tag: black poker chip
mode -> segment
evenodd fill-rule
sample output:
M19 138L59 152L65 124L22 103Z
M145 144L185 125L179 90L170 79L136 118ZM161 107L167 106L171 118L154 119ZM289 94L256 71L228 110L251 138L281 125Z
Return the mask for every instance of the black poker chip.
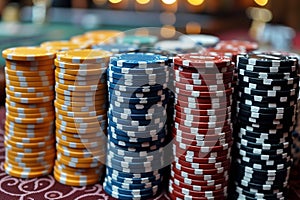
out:
M296 107L295 105L287 107L281 108L280 107L274 108L269 108L254 106L249 105L239 102L238 104L237 102L237 107L242 109L245 110L258 113L273 114L282 114L286 112L294 112L296 111Z
M253 65L248 64L238 63L237 68L253 72L273 73L282 73L291 72L295 72L297 71L297 67L293 65L294 66L277 67L279 66L269 67Z
M255 72L238 68L238 74L244 76L251 77L251 78L268 79L284 79L293 78L298 79L297 72L297 71L278 72L268 72L270 73L262 72Z

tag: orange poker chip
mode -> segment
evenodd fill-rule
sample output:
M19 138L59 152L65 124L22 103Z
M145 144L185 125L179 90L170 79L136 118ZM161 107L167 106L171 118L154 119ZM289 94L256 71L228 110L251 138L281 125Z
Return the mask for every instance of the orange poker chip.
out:
M101 160L104 160L105 155L99 156L95 156L83 158L79 158L75 157L66 156L58 152L57 151L57 156L61 156L64 159L69 161L70 162L83 164L87 164L98 163L102 164Z
M5 161L4 166L4 168L5 172L11 176L19 178L35 178L47 175L51 173L52 171L52 167L47 168L44 170L36 170L28 172L24 172L25 169L21 170L18 169L11 165L9 166Z
M6 98L6 102L5 100L6 104L8 104L10 106L18 108L46 108L50 106L53 107L53 103L51 102L42 103L30 104L21 103L13 102L7 99Z
M70 117L66 116L56 113L55 112L56 118L57 118L64 121L75 123L84 123L99 122L103 122L104 124L103 120L106 120L106 115L104 116L105 115L100 115L92 117Z
M70 91L85 92L90 92L98 90L106 90L106 86L107 86L106 84L102 84L86 86L66 85L58 83L56 83L56 87L61 89Z
M100 63L107 62L108 64L109 58L112 54L110 52L101 50L85 49L81 50L73 50L61 52L58 52L56 56L57 60L60 61L74 63Z
M76 81L72 81L56 78L58 77L55 77L55 81L58 83L66 85L82 86L87 86L101 84L101 82L97 79L93 80L81 81L74 80Z
M56 108L57 108L64 111L79 112L89 112L99 110L107 110L105 109L97 109L97 107L95 106L79 107L75 107L71 106L63 105L59 103L57 103L59 102L55 100L54 103Z
M53 80L38 82L20 82L16 81L6 80L6 84L11 85L17 87L43 87L50 86L55 84L55 81Z
M98 137L104 140L105 138L106 140L106 135L105 131L101 131L101 130L98 132L86 134L83 134L71 133L60 130L56 130L55 134L56 133L58 135L64 136L72 138L81 139L95 139L93 138Z
M54 61L55 66L59 68L74 70L82 70L99 69L106 69L107 67L107 63L105 62L96 64L82 63L77 63L77 64L65 62L59 61L56 58Z
M6 88L11 91L16 92L30 93L45 92L54 91L54 89L53 85L41 87L17 87L9 85L6 85Z
M95 156L102 157L104 155L106 155L106 146L93 148L85 148L81 149L69 147L67 147L57 143L56 145L56 149L59 151L60 150L64 150L60 153L65 154L67 154L64 156L79 157L91 157ZM73 154L76 156L71 156L71 154Z
M64 101L77 102L102 102L103 104L107 103L107 97L106 95L90 96L81 96L83 97L77 96L67 96L57 93L56 95L56 99L59 99Z
M47 131L40 132L36 132L30 131L31 132L22 131L18 132L18 131L7 130L6 129L5 134L21 138L27 138L44 137L53 136L55 131L53 130L55 129Z
M51 154L49 154L43 157L39 157L25 158L20 157L16 156L13 156L9 154L6 154L6 157L11 161L15 162L30 163L35 163L48 162L52 160L53 161L54 161L55 155L55 153Z
M103 169L102 166L94 168L83 169L71 167L65 165L60 163L56 160L55 163L55 168L56 166L58 170L69 174L86 175L99 175L99 173L103 173Z
M52 90L53 91L41 92L32 93L18 92L10 91L10 90L6 88L6 94L19 98L37 98L47 96L51 96L53 95L54 97L54 91Z
M107 93L107 91L105 90L99 90L91 92L74 92L65 90L55 87L55 91L59 94L67 96L85 97L92 96L106 95Z
M43 168L46 169L50 168L51 166L53 169L54 161L52 160L48 162L44 162L46 161L42 162L42 161L39 163L29 163L19 162L15 162L15 161L10 159L7 157L5 157L5 163L7 163L9 165L13 166L15 168L22 168L23 170L28 169L37 170L41 171Z
M87 45L81 44L76 44L66 40L60 40L58 41L50 41L44 42L39 45L43 48L44 48L57 51L63 51L75 49L82 49L87 48Z
M52 137L50 140L42 142L34 143L29 143L15 142L11 140L6 140L7 144L11 144L9 145L19 148L31 148L29 149L41 148L52 145L56 142L55 141Z
M2 52L2 56L6 59L10 60L29 61L34 61L47 60L54 59L56 54L56 52L52 50L48 50L44 48L38 47L15 47L17 48L12 48L6 49L3 51Z
M44 151L33 153L27 153L19 152L7 151L6 154L11 156L11 157L28 158L42 158L47 156L48 155L55 155L55 151L53 150L54 151L49 150L51 151Z
M34 98L29 98L17 97L11 96L7 94L6 97L9 101L11 101L24 104L28 104L43 103L49 102L53 100L54 100L54 95L47 96Z
M106 115L107 111L105 110L100 110L88 112L77 112L65 111L55 108L55 112L56 112L61 115L63 115L69 117L95 117L99 115Z
M57 130L61 130L65 132L71 133L84 134L88 134L100 132L104 130L105 129L100 127L94 128L73 128L64 126L57 124L56 123L57 129Z
M6 68L11 70L18 71L30 72L43 71L49 71L53 73L54 73L55 66L53 65L36 66L24 66L10 65L6 63Z
M44 147L28 148L20 148L13 145L12 145L6 141L4 141L4 145L6 149L7 150L11 150L16 152L33 153L39 152L42 151L47 151L54 148L54 144L52 145L44 146Z
M7 119L12 122L19 124L42 124L47 122L52 121L54 120L54 116L45 117L37 118L24 118L14 117L10 115L6 115Z
M54 110L54 107L53 106L37 108L19 108L12 106L11 106L7 103L6 102L5 106L8 111L13 112L25 114L33 114L38 113L49 112Z
M62 100L58 98L57 97L55 101L59 103L60 104L68 106L71 106L76 108L77 107L93 107L96 109L94 110L101 109L106 109L106 101L101 100L101 101L85 102L75 102Z
M13 117L26 118L40 118L45 117L54 116L54 113L56 113L52 110L53 111L45 112L30 114L26 114L13 112L7 111L6 113L11 116Z
M5 132L5 136L6 138L15 142L30 143L34 143L46 141L51 139L54 136L49 135L42 137L36 137L32 138L22 137L14 136Z
M55 68L57 69L55 71L59 73L71 75L76 76L98 76L99 78L99 79L106 76L106 72L107 68L94 69L82 70L78 69L80 70L75 70L59 68Z
M83 143L71 142L63 140L56 136L56 141L57 143L62 145L63 146L74 148L84 149L87 148L94 148L98 146L104 145L104 142L89 142Z
M105 41L106 40L111 39L115 40L118 37L123 37L124 35L124 33L120 31L114 30L92 30L94 31L89 31L85 33L84 34L85 37L90 38L96 38L102 40L103 40L104 43Z
M5 76L6 80L22 82L37 82L41 81L39 82L50 81L54 81L54 77L52 75L46 76L41 76L31 77L21 76L17 76L5 74Z
M81 138L67 137L69 136L64 135L56 134L56 138L60 138L58 139L68 142L76 143L81 144L90 143L94 141L95 141L95 139Z
M96 80L100 80L98 79L103 78L101 75L90 75L86 76L74 75L70 75L62 73L57 72L57 70L55 70L55 78L58 79L73 81L81 81Z
M40 71L41 70L37 71L32 71L34 72L28 71L17 71L9 69L5 67L5 73L12 76L16 76L33 77L49 76L53 76L54 72L52 70Z
M24 124L16 123L12 121L7 118L6 121L9 126L14 127L25 129L38 129L48 127L50 127L54 125L54 120L39 124L35 123L29 124Z
M20 66L33 67L46 66L53 65L54 63L53 59L46 60L32 61L26 61L12 60L6 59L6 64L9 65Z

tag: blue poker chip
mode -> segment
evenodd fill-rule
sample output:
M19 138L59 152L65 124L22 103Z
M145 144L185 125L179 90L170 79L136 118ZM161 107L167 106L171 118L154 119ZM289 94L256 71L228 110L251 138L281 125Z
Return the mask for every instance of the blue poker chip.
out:
M110 167L106 167L106 172L108 173L119 177L128 178L128 180L136 180L143 181L144 177L145 179L149 179L153 178L153 180L157 180L166 172L167 168L164 168L156 170L151 172L139 173L128 173L120 171Z
M135 142L137 143L150 142L154 141L159 140L166 137L167 135L166 131L160 131L157 135L151 136L150 136L143 138L130 137L126 135L127 136L117 134L116 131L113 131L113 133L109 127L108 130L109 128L108 132L113 139L122 141L127 142Z
M120 113L129 114L139 114L144 115L148 114L159 113L156 111L160 111L163 109L167 109L167 104L161 102L158 104L148 105L146 108L144 105L140 104L136 105L132 104L122 105L118 102L111 102L114 104L110 104L110 109ZM141 105L140 107L138 106ZM137 109L138 108L140 109Z
M137 68L128 68L115 66L110 64L108 68L111 72L122 74L127 74L132 76L137 75L144 75L159 74L168 72L170 67L168 66L164 66L157 68L147 68L143 69Z
M168 83L169 81L169 77L167 76L165 77L159 78L151 80L133 79L134 80L117 79L116 79L112 77L108 77L107 80L108 81L111 83L118 85L131 86L135 86L139 87L148 86L162 85Z
M156 130L158 132L163 128L165 127L165 122L161 122L157 124L145 126L134 126L119 124L109 119L108 118L108 123L109 125L114 127L120 130L125 131L132 131L141 132L152 131Z
M143 152L144 154L149 153L155 151L160 151L158 150L167 144L165 143L164 143L161 145L155 145L148 147L128 147L117 145L117 144L110 141L109 140L108 144L107 149L108 150L114 149L115 151L113 152L118 153L119 151L119 154L121 149L125 155L130 155L130 153L128 154L126 154L126 152L130 152L139 153Z
M114 65L118 67L135 68L139 68L144 69L149 67L152 68L163 67L169 64L169 60L168 57L159 55L158 54L148 53L126 53L128 54L124 54L116 55L110 58L110 64Z
M116 154L113 152L108 152L107 155L108 156L117 160L125 162L133 162L137 163L144 162L150 162L154 160L160 160L164 159L164 152L160 153L161 152L158 152L152 155L146 156L135 155L134 157L132 156L123 156Z
M132 93L130 94L139 93L156 92L160 90L166 89L167 88L167 84L162 84L148 85L144 84L140 86L128 86L112 83L108 81L107 83L109 88L123 92Z
M168 78L170 74L169 71L163 71L162 69L160 73L148 74L143 74L140 72L139 72L141 69L135 73L136 72L132 70L132 74L120 73L112 71L109 67L107 70L107 78L119 79L123 80L127 80L129 81L134 79L137 80L149 80L147 81L153 80L157 80L161 78L162 79L166 79L167 76ZM123 67L122 69L124 69Z
M147 177L141 178L133 178L123 177L115 174L110 171L112 170L106 170L106 174L108 178L109 176L111 180L112 179L121 183L130 184L148 184L157 181L162 181L164 176L160 174L155 175ZM128 174L127 172L126 174Z
M130 98L121 96L117 96L112 94L109 95L109 101L116 101L121 103L134 104L153 104L160 101L165 101L168 97L167 95L168 93L157 96L148 97L136 98Z
M123 119L116 117L113 116L108 113L108 119L112 120L111 121L121 125L130 126L149 126L161 124L161 123L164 124L167 122L167 118L161 117L156 118L149 120L131 120Z
M168 92L169 93L167 89L164 89L151 92L126 92L113 89L109 87L108 89L108 93L111 95L120 96L128 98L144 98L148 97L159 96L164 94Z
M103 185L104 190L110 195L115 198L124 200L141 199L147 199L153 197L157 195L159 191L159 187L158 186L154 186L154 187L150 189L132 190L127 190L116 187L118 186L113 186L108 183L109 182L104 182Z
M114 179L108 176L106 176L105 181L109 182L109 184L114 185L120 188L129 189L127 190L134 189L132 190L137 189L144 189L153 187L153 186L162 184L162 181L160 180L155 181L147 183L134 184L130 183L124 183Z
M167 134L167 126L162 127L164 128L158 129L156 131L156 129L149 131L137 131L133 130L131 131L127 131L121 130L116 127L112 126L109 126L108 129L114 134L115 134L126 137L140 138L144 138L155 137L158 135L163 134Z
M96 45L92 45L92 49L99 49L112 52L112 53L117 54L123 53L136 52L140 49L139 48L137 45L133 44L98 44Z
M114 110L110 108L108 109L108 113L113 116L121 119L132 120L152 120L157 118L161 118L166 119L167 113L165 108L161 107L160 112L158 112L151 114L131 114L121 113Z

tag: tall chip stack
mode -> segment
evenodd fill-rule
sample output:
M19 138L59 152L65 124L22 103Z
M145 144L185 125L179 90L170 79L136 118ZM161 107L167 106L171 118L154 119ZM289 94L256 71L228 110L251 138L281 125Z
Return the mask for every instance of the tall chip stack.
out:
M238 129L237 135L234 135L235 151L234 160L235 166L234 189L232 199L255 199L259 198L264 199L287 199L288 182L289 174L292 162L291 156L292 132L294 130L299 84L297 60L286 55L263 52L256 52L238 56L238 101L237 105Z
M57 53L57 57L55 60L55 77L56 83L55 88L56 94L56 98L54 103L56 115L56 139L57 157L54 168L54 176L57 181L64 184L74 186L83 186L97 183L102 176L106 152L107 100L106 71L111 53L106 51L86 49L87 50L70 50Z
M108 130L107 156L106 161L106 176L103 185L105 191L111 196L118 199L147 199L155 196L161 191L164 178L166 174L166 167L171 161L170 155L167 155L169 160L165 160L164 151L165 145L169 142L167 139L168 134L167 129L167 113L168 95L167 84L169 77L168 57L149 53L129 53L127 54L122 54L111 57L107 80L109 93Z
M2 54L6 61L5 73L6 83L6 114L4 142L5 146L5 159L4 168L6 173L12 176L20 178L34 178L50 174L53 170L55 154L54 119L54 109L53 105L54 95L54 71L53 60L55 56L55 51L53 51L37 47L18 47L4 50Z
M178 55L174 60L175 109L174 120L175 124L173 130L173 152L175 159L171 166L171 177L169 181L169 192L171 199L225 199L227 195L228 177L228 173L230 166L230 157L232 142L232 128L230 119L231 101L233 89L231 86L234 68L229 57L213 56L209 54L194 53Z

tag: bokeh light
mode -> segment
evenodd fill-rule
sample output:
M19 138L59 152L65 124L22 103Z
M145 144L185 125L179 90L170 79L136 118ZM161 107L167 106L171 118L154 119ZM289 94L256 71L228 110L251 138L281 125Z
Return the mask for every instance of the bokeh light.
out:
M116 4L121 2L123 0L109 0L110 3Z
M194 6L199 6L199 5L203 4L204 0L188 0L188 4L189 3Z
M137 0L135 1L139 4L147 4L151 1L149 0Z
M268 4L268 0L254 0L256 4L258 4L260 6L266 6L264 5Z
M177 1L175 0L162 0L163 3L168 5L173 4Z

